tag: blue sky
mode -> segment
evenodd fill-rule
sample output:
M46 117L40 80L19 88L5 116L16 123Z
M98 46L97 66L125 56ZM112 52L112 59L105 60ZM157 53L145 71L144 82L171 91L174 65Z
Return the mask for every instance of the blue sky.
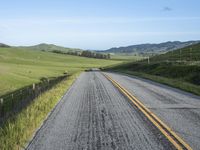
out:
M114 47L145 43L155 43L178 40L183 41L200 39L200 13L199 8L200 4L200 0L0 0L0 42L12 45L32 45L40 43L51 43L68 47L74 47L86 49L95 49L100 50Z

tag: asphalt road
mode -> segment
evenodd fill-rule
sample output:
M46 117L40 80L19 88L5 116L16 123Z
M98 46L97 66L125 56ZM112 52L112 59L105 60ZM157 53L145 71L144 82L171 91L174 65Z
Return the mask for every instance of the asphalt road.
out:
M154 82L147 80L135 77L130 77L126 75L119 74L113 73L106 73L121 85L126 88L129 92L135 96L153 112L164 122L170 127L181 137L194 149L199 150L200 148L200 97L177 89Z
M119 92L119 90L114 87L111 82L106 79L99 71L95 72L88 72L82 73L76 81L68 91L49 117L48 118L27 147L28 150L72 150L95 150L99 149L106 150L117 149L122 150L126 149L151 150L174 149L171 144L160 132L137 108L132 105L128 99ZM163 112L156 108L161 106L157 104L166 104L164 99L167 99L167 104L175 101L174 97L170 97L170 92L166 96L168 97L164 98L162 93L169 89L162 88L161 92L153 92L152 97L150 97L152 88L148 92L146 84L150 87L151 83L137 79L128 78L120 75L110 74L113 77L125 84L128 82L127 87L134 91L136 89L142 91L137 91L137 95L142 96L139 98L144 98L149 106L154 107L153 110L161 116L166 113L164 119L170 120L174 122L179 122L180 118L176 118L180 116L185 120L195 128L193 129L197 132L197 127L200 123L195 119L199 119L198 109L191 111L190 109L186 109L188 112L181 111L182 114L173 115L167 108L162 108ZM193 134L198 136L200 133L187 132L192 127L188 126L187 131L179 127L176 129L182 133ZM180 126L185 125L185 122L181 122ZM158 88L158 85L153 85L151 86ZM171 109L175 112L179 111L175 109ZM200 101L194 100L196 104ZM195 136L194 140L199 138ZM145 85L140 84L145 82ZM191 116L184 116L188 114ZM167 105L161 105L165 107Z

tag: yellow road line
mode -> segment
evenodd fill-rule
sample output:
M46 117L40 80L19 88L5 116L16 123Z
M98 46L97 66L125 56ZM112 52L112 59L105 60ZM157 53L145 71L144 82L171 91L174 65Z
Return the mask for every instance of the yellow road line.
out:
M127 98L132 101L135 106L153 123L163 134L175 147L176 149L180 150L184 149L191 150L193 149L180 137L170 128L164 123L152 112L134 96L127 90L118 83L112 79L112 78L105 74L103 75L114 84Z

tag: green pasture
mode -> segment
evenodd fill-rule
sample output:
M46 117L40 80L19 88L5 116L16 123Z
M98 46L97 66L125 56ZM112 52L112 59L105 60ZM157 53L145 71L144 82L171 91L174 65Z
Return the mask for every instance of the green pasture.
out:
M88 68L97 67L103 67L109 65L114 65L123 61L121 60L114 60L96 59L69 55L55 54L55 53L39 51L22 49L18 48L0 48L0 95L4 94L11 91L36 82L39 82L42 77L52 77L59 76L66 72L71 74L80 71L84 70Z

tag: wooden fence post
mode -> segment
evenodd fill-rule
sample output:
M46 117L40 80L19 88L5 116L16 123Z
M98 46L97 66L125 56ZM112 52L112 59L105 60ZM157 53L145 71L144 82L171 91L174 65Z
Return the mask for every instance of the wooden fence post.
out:
M1 98L0 101L0 117L2 117L4 113L3 110L3 98Z
M33 83L32 89L35 90L35 83Z

